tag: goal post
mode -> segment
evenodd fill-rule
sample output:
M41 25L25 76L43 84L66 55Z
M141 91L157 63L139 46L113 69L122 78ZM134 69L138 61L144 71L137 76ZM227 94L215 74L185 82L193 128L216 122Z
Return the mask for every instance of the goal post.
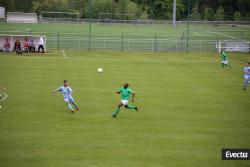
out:
M238 52L242 52L249 53L250 51L250 42L248 41L220 41L216 43L216 48L218 53L221 53L223 51Z
M42 11L40 15L40 20L42 24L44 21L45 20L61 19L63 20L64 19L74 19L79 20L80 16L80 13L78 12L50 12Z

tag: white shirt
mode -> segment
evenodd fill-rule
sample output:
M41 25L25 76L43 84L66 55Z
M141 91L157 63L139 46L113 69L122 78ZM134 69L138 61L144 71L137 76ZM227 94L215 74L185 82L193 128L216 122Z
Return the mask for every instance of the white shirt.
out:
M57 89L57 90L62 93L62 94L64 97L65 98L72 98L72 93L73 91L69 86L65 87L63 86Z
M244 67L244 71L245 77L250 77L250 67Z
M43 37L40 37L38 44L39 45L44 45L44 41Z

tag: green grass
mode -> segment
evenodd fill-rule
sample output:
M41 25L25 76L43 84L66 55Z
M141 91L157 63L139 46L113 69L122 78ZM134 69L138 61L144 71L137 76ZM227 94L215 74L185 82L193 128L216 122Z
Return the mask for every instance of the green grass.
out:
M0 167L78 167L82 166L125 167L149 167L153 166L172 167L246 167L250 165L250 161L221 161L221 148L250 148L250 114L249 109L250 87L246 92L242 92L242 74L243 62L250 59L250 54L230 54L230 60L234 69L221 70L218 55L213 53L166 53L100 52L72 52L66 51L67 58L63 58L61 52L55 52L51 54L42 56L34 55L17 56L13 54L0 54L0 83L6 87L9 97L0 103L4 107L0 108ZM114 93L125 82L129 82L137 95L135 104L139 106L141 112L137 113L133 111L122 109L117 119L112 119L111 114L119 102L119 97ZM78 113L73 114L69 113L60 94L52 95L50 91L62 85L63 79L68 79L74 91L74 98L82 110ZM100 74L95 71L99 67L104 67L104 73Z

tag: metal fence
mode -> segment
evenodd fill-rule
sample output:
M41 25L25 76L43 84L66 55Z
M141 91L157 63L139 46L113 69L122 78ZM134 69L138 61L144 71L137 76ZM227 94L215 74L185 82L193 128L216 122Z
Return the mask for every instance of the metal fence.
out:
M99 35L93 35L90 39L87 34L80 37L67 36L66 34L58 34L58 36L50 37L49 35L47 38L47 49L81 50L107 50L130 51L147 51L158 52L162 51L167 52L173 52L196 51L200 51L198 52L209 51L216 52L217 48L218 40L190 40L182 39L178 37L170 36L162 36L158 37L157 35L151 36L145 36L138 38L131 36L126 36L122 34L118 36L119 35L110 35L110 37L106 37ZM222 40L221 42L225 41L228 42L244 43L250 46L249 42L245 41L227 40Z
M51 32L32 32L29 30L24 31L15 31L7 33L8 32L1 32L2 34L15 35L21 34L24 37L26 33L28 38L33 35L42 35L46 36L46 45L47 50L87 50L92 51L99 50L134 51L140 51L163 52L180 52L191 51L206 52L204 51L216 52L218 42L231 42L240 44L244 43L244 46L250 46L248 41L243 40L234 38L230 35L226 35L219 32L195 32L187 38L187 36L178 36L159 34L144 34L146 35L138 34L123 34L125 33L117 34L93 34L89 35L88 33L73 33ZM228 33L234 33L239 34L239 32L225 32ZM197 37L196 33L200 33Z
M91 21L92 23L101 24L123 24L141 25L139 24L146 25L155 25L159 24L172 25L172 20L149 20L151 19L145 20L138 19L128 20L123 20L103 19L89 19L69 18L57 18L43 17L39 17L39 22L42 23L64 23L79 24L83 24L88 23ZM189 21L189 24L200 25L224 25L222 24L229 25L227 24L236 25L250 25L250 21ZM182 21L176 21L176 25L183 25L187 24L188 21L184 21L186 20Z

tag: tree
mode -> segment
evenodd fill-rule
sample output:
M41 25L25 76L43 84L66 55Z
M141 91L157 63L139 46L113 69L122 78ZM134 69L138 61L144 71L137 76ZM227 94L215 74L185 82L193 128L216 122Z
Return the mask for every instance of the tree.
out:
M203 19L207 21L209 21L213 20L213 16L214 14L212 9L210 8L205 8L203 15Z
M225 12L223 7L221 6L216 10L215 19L218 21L223 21L225 17Z
M241 16L240 11L239 13L238 11L234 13L234 20L236 21L240 21L241 20Z
M193 8L190 16L191 20L201 20L201 16L199 12L198 14L198 5L195 5Z

